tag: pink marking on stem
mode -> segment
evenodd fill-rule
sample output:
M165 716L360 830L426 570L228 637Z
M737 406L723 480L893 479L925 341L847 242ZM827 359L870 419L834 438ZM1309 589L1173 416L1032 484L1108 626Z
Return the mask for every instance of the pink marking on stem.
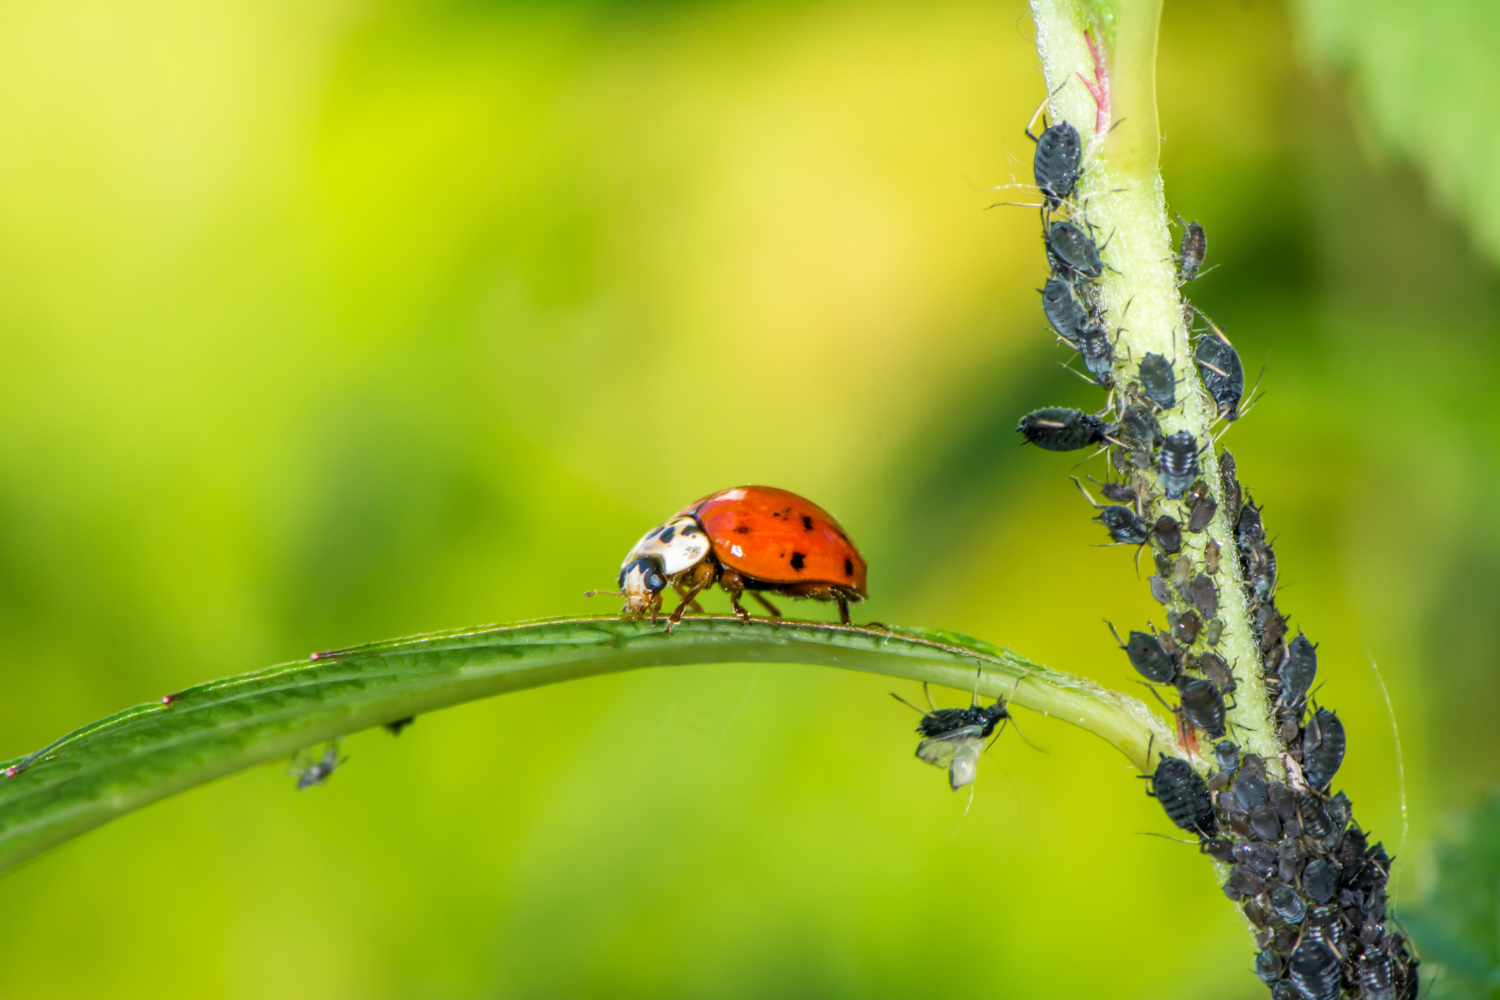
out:
M20 772L20 766L11 766L4 771L4 776L8 778L13 777Z
M172 693L163 696L161 700L163 705L169 705L171 704L180 697L180 693Z
M1091 31L1085 31L1085 37L1093 59L1095 80L1092 84L1080 73L1076 74L1090 94L1096 105L1096 122L1094 131L1096 135L1104 133L1109 129L1111 122L1111 100L1109 78L1106 56L1102 45L1096 43Z

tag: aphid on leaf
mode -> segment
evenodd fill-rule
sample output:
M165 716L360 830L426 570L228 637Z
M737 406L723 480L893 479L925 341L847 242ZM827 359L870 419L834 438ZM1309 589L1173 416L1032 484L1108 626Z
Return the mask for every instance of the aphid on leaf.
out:
M1218 606L1218 592L1213 580L1207 575L1200 573L1195 576L1190 585L1190 592L1193 605L1205 620L1216 617Z
M1124 483L1107 482L1101 485L1101 492L1108 499L1119 504L1134 505L1139 498L1134 488Z
M1193 435L1185 430L1167 436L1161 447L1158 468L1158 482L1169 499L1179 499L1199 474L1199 448Z
M1145 632L1132 631L1128 640L1122 642L1112 623L1107 623L1116 640L1125 651L1132 666L1149 682L1163 684L1173 683L1178 671L1177 664L1164 648L1156 636Z
M1325 789L1340 767L1345 754L1346 739L1343 725L1334 712L1320 707L1309 722L1304 732L1302 762L1303 771L1309 785L1317 789Z
M292 766L289 772L297 778L296 789L303 790L326 782L336 768L347 762L349 758L340 756L340 742L336 740L329 743L321 757L313 756L310 751L297 753L293 758Z
M838 603L842 623L849 624L848 605L866 597L867 565L855 546L831 514L794 493L770 487L748 486L718 492L687 506L670 520L647 533L628 554L618 576L627 614L659 616L664 589L670 583L683 598L669 619L668 631L679 621L698 593L717 581L729 595L734 612L745 620L751 616L739 603L746 590L776 618L781 614L762 594L771 593Z
M1192 725L1214 739L1224 736L1226 708L1222 692L1208 679L1179 677L1178 688L1181 701L1181 711Z
M1231 453L1224 449L1220 456L1220 478L1226 523L1230 525L1237 525L1241 513L1242 489L1237 477L1236 461Z
M1162 515L1156 522L1152 530L1152 534L1157 544L1165 551L1171 553L1177 552L1181 548L1182 534L1180 523L1169 515Z
M992 734L998 740L997 723L1003 732L1004 721L1013 719L1006 709L1006 702L998 697L992 706L978 705L978 686L981 674L976 670L975 693L968 708L950 708L938 709L932 705L930 690L924 685L931 710L926 712L892 692L892 697L922 714L917 730L924 738L918 745L915 755L926 764L948 769L951 788L955 791L975 781L978 760Z
M1071 221L1054 221L1048 228L1045 239L1048 253L1056 270L1062 274L1075 273L1087 278L1099 278L1103 272L1103 266L1095 241L1085 230Z
M1214 753L1216 761L1221 771L1231 773L1237 772L1239 767L1239 747L1231 741L1224 740L1214 744Z
M1169 614L1170 633L1175 641L1185 647L1190 646L1196 640L1201 629L1201 620L1197 614L1190 609L1179 614Z
M1222 692L1226 694L1234 692L1237 688L1237 684L1228 666L1222 658L1212 653L1205 653L1199 661L1199 668L1210 681Z
M1113 381L1114 349L1107 331L1101 327L1091 327L1083 331L1079 348L1086 367L1097 384L1108 387Z
M1315 679L1317 667L1316 647L1299 631L1297 638L1290 643L1286 657L1280 668L1281 692L1279 699L1281 704L1295 711L1300 709Z
M1072 196L1079 174L1082 152L1080 136L1076 129L1066 122L1058 122L1044 129L1040 137L1032 136L1028 128L1026 135L1035 141L1034 176L1037 186L1043 195L1048 208L1054 208Z
M1115 431L1116 436L1135 448L1152 451L1161 446L1164 439L1163 431L1157 418L1147 406L1136 404L1126 408L1122 414Z
M1306 912L1306 904L1291 887L1281 886L1272 890L1270 896L1270 902L1274 911L1288 924L1300 924Z
M1305 1000L1335 1000L1341 994L1341 970L1338 956L1323 941L1307 936L1292 954L1288 962L1289 978L1298 991Z
M1206 255L1206 237L1203 227L1197 222L1183 223L1183 235L1181 241L1179 258L1180 262L1179 283L1185 283L1197 277Z
M1138 373L1142 388L1147 397L1163 409L1171 409L1175 404L1175 376L1171 361L1162 355L1148 352L1139 364Z
M1199 833L1202 837L1213 838L1218 834L1218 823L1206 783L1187 760L1160 754L1160 760L1151 777L1148 794L1158 799L1171 821L1181 829Z
M383 728L390 732L393 736L399 736L402 730L415 722L415 716L410 716L384 724Z
M1141 545L1146 542L1149 532L1147 526L1136 514L1133 508L1121 505L1102 505L1096 502L1078 479L1074 476L1074 481L1092 507L1100 512L1093 518L1106 527L1112 540L1117 543Z
M1088 323L1088 310L1079 298L1071 281L1054 276L1049 278L1041 291L1043 302L1044 314L1058 335L1078 349L1082 348L1083 331Z
M1204 561L1207 572L1212 575L1217 575L1219 571L1221 548L1217 541L1209 539L1204 548Z
M1273 950L1262 950L1257 955L1255 961L1255 973L1263 982L1270 984L1281 977L1283 969L1283 962L1281 956Z
M1207 483L1200 478L1191 487L1185 498L1190 510L1188 530L1194 533L1201 532L1208 526L1217 510L1217 504L1211 495Z
M1023 416L1016 429L1030 443L1047 450L1061 452L1076 450L1096 444L1105 438L1105 426L1099 418L1076 409L1058 408L1045 408Z
M1244 371L1240 358L1232 345L1215 326L1212 333L1201 336L1195 348L1195 361L1208 393L1215 401L1219 415L1233 421L1240 417L1239 404L1244 392Z

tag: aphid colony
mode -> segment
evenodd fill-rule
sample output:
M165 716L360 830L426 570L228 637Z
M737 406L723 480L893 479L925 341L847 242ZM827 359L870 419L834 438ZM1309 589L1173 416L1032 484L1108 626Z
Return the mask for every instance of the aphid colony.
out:
M1348 796L1329 792L1345 753L1345 730L1336 713L1310 703L1317 672L1317 647L1300 631L1293 637L1275 602L1278 564L1258 507L1241 488L1232 454L1220 454L1218 477L1205 473L1204 453L1213 446L1185 430L1164 434L1161 420L1196 390L1189 375L1166 356L1118 357L1095 286L1108 265L1074 202L1083 157L1076 129L1056 121L1036 138L1035 179L1043 197L1043 236L1052 273L1041 292L1044 316L1056 334L1078 351L1093 382L1110 389L1110 402L1098 413L1051 407L1022 416L1016 431L1029 443L1050 451L1108 450L1110 475L1098 485L1104 504L1076 481L1112 543L1151 550L1150 591L1165 608L1166 629L1114 634L1132 667L1149 686L1174 689L1180 741L1194 755L1208 739L1217 765L1207 780L1190 759L1159 753L1149 789L1174 825L1198 837L1202 850L1230 868L1223 891L1241 904L1261 947L1254 969L1278 1000L1332 1000L1343 997L1389 1000L1417 997L1417 962L1400 931L1387 923L1386 885L1392 860L1354 822ZM1197 310L1184 307L1193 364L1219 419L1232 422L1243 414L1244 370L1236 349L1210 320L1203 331L1193 330ZM1280 754L1275 762L1245 752L1229 737L1237 670L1256 669L1269 693ZM1226 662L1220 613L1226 588L1242 587L1258 647L1259 663ZM1179 286L1200 275L1208 243L1201 225L1184 222L1177 270ZM1215 523L1227 527L1235 549L1227 552L1206 532Z

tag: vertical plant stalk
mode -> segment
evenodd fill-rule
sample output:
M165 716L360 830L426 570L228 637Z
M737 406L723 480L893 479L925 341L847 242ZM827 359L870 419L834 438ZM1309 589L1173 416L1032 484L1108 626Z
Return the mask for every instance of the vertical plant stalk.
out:
M1242 905L1260 946L1255 969L1276 999L1331 1000L1356 995L1384 1000L1416 998L1418 964L1399 929L1386 926L1390 857L1352 822L1352 803L1329 784L1344 758L1344 729L1334 713L1321 709L1308 719L1304 698L1316 672L1316 650L1305 637L1285 641L1285 620L1274 604L1275 560L1256 509L1223 474L1211 438L1220 410L1199 379L1182 300L1159 167L1154 71L1161 0L1031 0L1053 120L1086 127L1084 168L1069 206L1074 222L1086 224L1100 246L1105 272L1087 283L1089 304L1116 332L1110 378L1117 401L1146 399L1139 365L1148 353L1169 359L1175 378L1175 399L1161 398L1158 418L1166 436L1185 431L1200 449L1198 472L1219 505L1202 532L1182 531L1180 555L1153 533L1163 550L1152 583L1174 622L1191 609L1180 584L1201 574L1217 583L1218 642L1211 647L1234 671L1236 703L1226 714L1238 750L1226 750L1208 788L1215 791L1212 821L1197 826L1206 851L1220 861L1226 895ZM1165 515L1189 523L1188 501L1166 498L1159 476L1128 448L1115 447L1116 467L1129 466L1146 525ZM1185 629L1173 636L1181 670L1201 668L1210 649L1203 633ZM1194 762L1201 773L1216 770L1201 743ZM1183 453L1162 446L1161 470ZM1217 573L1210 573L1207 549L1218 544Z
M1120 0L1096 17L1074 0L1032 0L1052 120L1095 124L1092 135L1085 134L1086 165L1074 200L1100 243L1107 270L1098 284L1099 297L1111 326L1119 329L1115 347L1116 383L1125 385L1146 353L1157 353L1172 361L1180 404L1159 415L1164 433L1187 430L1201 446L1210 440L1217 411L1192 362L1161 177L1154 71L1161 0ZM1232 524L1218 515L1204 532L1183 535L1183 551L1197 572L1204 571L1205 548L1210 540L1220 545L1219 616L1225 625L1219 648L1238 681L1234 707L1227 712L1242 748L1260 755L1275 769L1281 758L1269 699L1259 671L1260 653L1251 629ZM1158 497L1147 507L1148 522L1166 513L1186 524L1186 504ZM1218 492L1219 462L1211 446L1200 456L1201 474ZM1114 119L1101 127L1098 93L1104 94ZM1211 758L1205 746L1197 756L1205 766ZM1110 34L1115 41L1106 57Z

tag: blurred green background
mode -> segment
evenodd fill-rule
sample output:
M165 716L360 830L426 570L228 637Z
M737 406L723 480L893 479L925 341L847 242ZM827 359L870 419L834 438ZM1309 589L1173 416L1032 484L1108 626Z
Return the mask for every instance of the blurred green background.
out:
M0 6L0 759L34 749L79 724L190 683L365 640L475 623L614 609L581 593L610 583L631 542L686 501L731 484L762 482L799 490L836 513L870 557L872 598L860 617L960 629L1118 688L1132 677L1100 619L1138 627L1159 610L1066 479L1074 458L1016 448L1014 418L1039 404L1100 405L1043 331L1035 290L1045 275L1034 212L985 207L1030 165L1023 125L1044 93L1022 2L428 3L49 0ZM659 670L534 691L423 717L397 739L377 730L346 741L351 761L328 786L298 795L279 766L234 776L103 828L0 881L0 998L1261 996L1245 926L1194 849L1137 833L1168 828L1114 750L1073 728L1022 714L1037 754L1009 735L985 758L972 802L912 758L914 718L876 677L768 666ZM1500 778L1500 521L1492 514L1500 470L1500 296L1473 192L1401 146L1351 89L1369 76L1317 18L1338 4L1189 1L1167 8L1159 69L1164 172L1172 208L1207 225L1213 271L1188 290L1227 330L1270 394L1227 438L1278 542L1285 609L1320 643L1322 700L1345 718L1352 750L1340 778L1364 824L1400 856L1398 905L1424 892L1424 858L1448 819ZM1372 662L1382 668L1400 728L1410 822L1405 836L1394 736Z

